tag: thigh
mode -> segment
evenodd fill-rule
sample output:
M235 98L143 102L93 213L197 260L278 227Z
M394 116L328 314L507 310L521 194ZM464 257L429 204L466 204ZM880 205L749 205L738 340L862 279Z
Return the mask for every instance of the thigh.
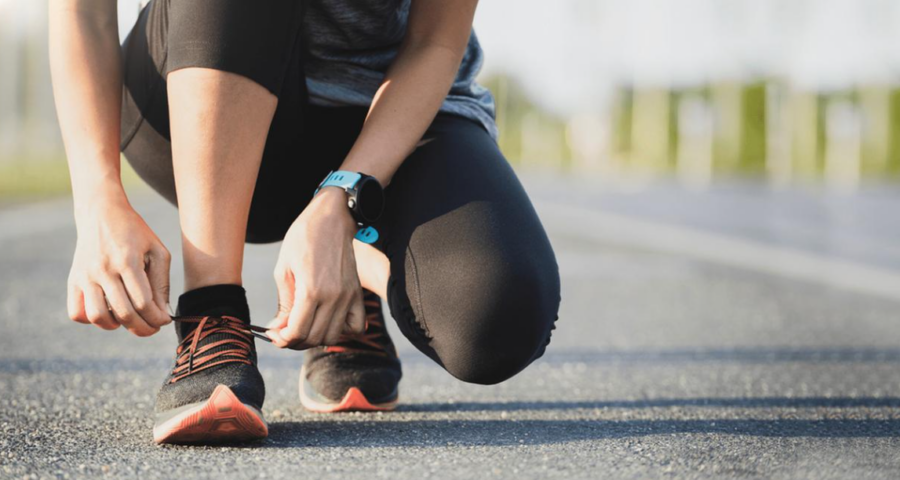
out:
M274 121L268 137L250 212L247 241L253 243L260 243L280 241L294 221L308 204L321 180L332 170L338 169L355 142L362 128L368 109L364 107L323 107L306 104L304 100L302 115L292 109L288 112L276 112L277 121Z
M153 188L173 204L178 204L172 165L171 138L166 77L168 73L179 68L198 67L215 69L247 76L279 97L279 102L270 128L253 198L247 237L249 241L276 241L286 218L295 217L299 204L291 190L290 178L304 175L298 160L307 97L300 44L301 11L299 1L269 2L248 2L241 0L199 0L185 1L153 0L145 7L123 45L124 66L120 148L137 173Z
M166 1L154 0L143 8L136 23L123 44L123 93L121 114L120 149L128 161L143 180L170 202L176 203L176 197L171 154L169 117L165 76L167 56L168 15Z
M386 213L379 225L384 233L383 249L391 261L389 300L391 311L404 333L417 347L458 377L479 383L494 383L520 370L543 351L556 318L559 302L559 281L557 263L547 236L524 189L495 142L480 125L464 118L441 114L424 136L425 144L417 148L402 165L386 189Z

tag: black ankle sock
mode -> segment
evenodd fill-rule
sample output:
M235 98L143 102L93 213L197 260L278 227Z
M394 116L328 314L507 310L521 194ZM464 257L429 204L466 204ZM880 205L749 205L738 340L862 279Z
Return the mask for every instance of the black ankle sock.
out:
M240 319L248 323L250 322L250 313L245 290L241 285L225 284L202 287L186 292L179 296L176 314L182 316L232 316ZM193 324L177 323L180 336L186 335L194 326Z

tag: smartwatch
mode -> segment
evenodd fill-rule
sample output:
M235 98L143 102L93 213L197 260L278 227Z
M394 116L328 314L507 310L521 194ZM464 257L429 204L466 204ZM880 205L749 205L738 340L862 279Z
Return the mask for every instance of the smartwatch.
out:
M383 188L376 178L361 173L337 170L329 172L316 189L313 195L314 196L324 187L332 186L340 188L346 192L348 196L347 204L353 218L360 227L354 238L368 244L374 243L378 238L378 232L371 225L379 219L383 211L385 202Z

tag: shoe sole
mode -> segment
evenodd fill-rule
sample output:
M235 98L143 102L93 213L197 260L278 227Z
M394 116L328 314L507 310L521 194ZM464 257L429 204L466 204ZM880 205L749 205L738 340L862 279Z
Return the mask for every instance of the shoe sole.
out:
M226 385L218 385L208 400L199 402L162 413L157 416L157 423L153 428L154 441L158 444L205 444L241 442L265 438L268 434L268 428L261 412L253 407L242 403Z
M376 403L370 402L358 387L350 387L344 397L338 402L333 402L320 396L316 395L314 389L308 384L307 377L305 373L305 367L301 367L301 378L299 391L301 403L307 410L318 413L332 413L362 411L391 411L396 408L398 401L398 396L394 395L389 401Z

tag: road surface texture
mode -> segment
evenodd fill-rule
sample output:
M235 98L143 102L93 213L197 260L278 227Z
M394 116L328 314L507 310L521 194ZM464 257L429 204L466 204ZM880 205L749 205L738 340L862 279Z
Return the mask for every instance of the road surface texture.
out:
M394 413L323 416L303 411L297 397L300 354L260 344L260 365L269 390L264 412L270 422L271 437L255 445L224 447L155 446L151 439L153 401L175 351L171 328L149 339L137 339L122 331L108 332L67 321L64 302L65 283L75 239L70 203L60 200L0 209L0 477L233 478L343 479L356 478L900 478L900 190L873 186L851 197L803 188L779 192L755 184L731 184L700 194L667 185L617 189L544 175L523 177L558 253L563 284L561 316L547 355L519 376L496 387L460 384L418 352L393 328L403 361L402 406ZM245 275L256 323L265 323L276 308L271 276L278 245L248 246ZM173 297L181 291L176 210L144 191L136 192L133 203L174 253Z

